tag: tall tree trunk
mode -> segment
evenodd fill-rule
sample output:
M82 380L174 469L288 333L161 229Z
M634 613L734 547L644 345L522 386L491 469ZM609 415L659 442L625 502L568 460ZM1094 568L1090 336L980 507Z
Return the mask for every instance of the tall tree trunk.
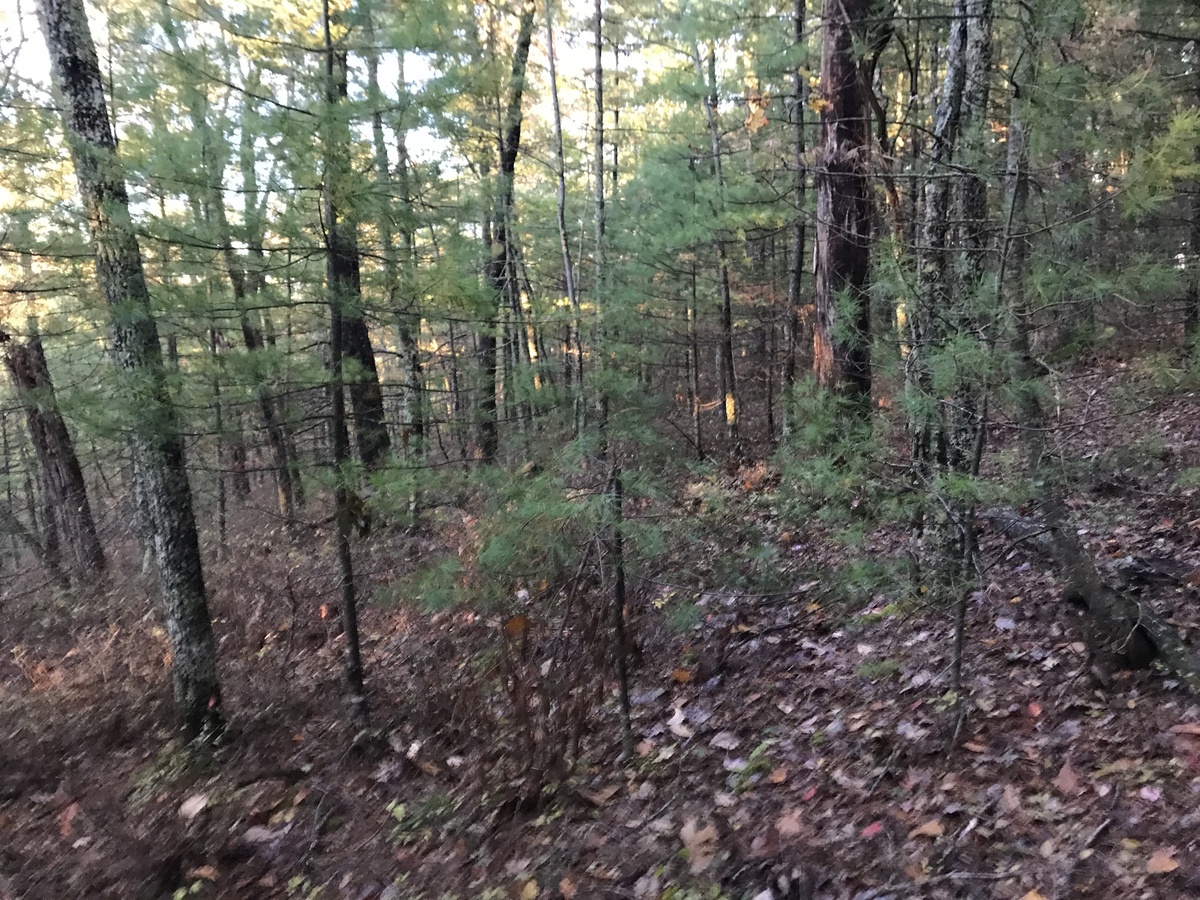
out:
M794 219L792 223L788 273L788 307L785 318L785 345L781 390L783 406L781 418L781 428L785 437L792 433L794 422L794 404L792 395L796 379L797 355L801 342L801 311L806 248L806 209L807 166L805 160L805 109L807 97L806 74L804 66L798 63L792 74L793 95L791 113L792 135L792 202ZM804 46L805 39L806 0L794 0L793 19L793 36L796 46Z
M380 241L387 308L395 314L398 341L400 345L402 378L400 433L403 455L418 463L424 454L424 385L418 340L420 335L421 317L417 304L411 221L405 223L401 239L405 251L402 263L396 247L396 226L391 214L393 187L384 132L384 100L378 80L379 57L374 38L373 8L367 7L367 95L372 108L372 130L375 176L379 194L377 205L377 228ZM402 136L406 123L396 125L401 156L400 200L405 214L411 217L411 199L408 188L406 139ZM402 59L399 66L399 90L405 91Z
M165 368L140 252L129 211L128 197L106 106L98 62L82 0L37 0L36 7L50 56L52 84L61 98L67 139L95 250L96 275L110 312L113 354L125 399L138 415L132 427L136 476L151 528L168 633L171 643L174 696L182 730L189 738L218 731L221 726L221 694L216 665L216 648L208 608L198 540L177 414L168 393Z
M566 222L566 170L561 111L559 99L554 38L553 2L546 1L547 53L554 126L556 193L556 219L563 265L564 284L571 315L565 350L568 356L567 372L571 374L575 392L573 399L573 424L576 436L583 432L586 422L586 402L584 398L584 358L580 301L576 290L575 275Z
M734 364L732 298L728 257L724 241L719 234L715 242L721 302L720 319L719 370L726 437L732 449L738 438L738 398L736 372ZM698 44L693 44L693 62L698 80L705 88L704 107L712 154L711 171L716 182L719 206L718 215L725 214L725 185L719 125L717 118L718 92L716 80L715 49L710 45L706 65L701 56Z
M326 173L323 197L327 237L326 254L330 315L330 421L334 485L336 540L342 594L341 599L345 647L345 669L352 719L358 727L365 727L369 717L358 632L356 585L350 541L354 521L348 472L349 450L344 394L348 324L356 319L362 324L361 314L353 311L359 292L357 244L352 227L341 221L337 204L341 197L339 187L348 166L348 135L335 121L338 105L346 96L346 52L334 45L329 0L323 0L327 117ZM379 437L359 434L360 454L367 465L369 452L386 453L386 447L378 447ZM370 458L377 464L382 456Z
M906 363L910 392L923 399L912 422L913 460L918 477L931 492L928 515L922 524L921 547L928 566L950 583L969 576L975 552L973 503L948 493L950 479L978 473L985 438L986 398L977 355L955 350L955 342L969 341L986 350L995 325L979 296L985 261L986 184L980 172L991 59L991 0L955 0L946 74L934 121L931 159L917 269L917 295L911 323L911 348ZM933 373L935 365L944 372L935 387Z
M479 334L480 357L483 381L483 394L479 408L481 455L484 462L494 462L498 454L499 440L495 389L497 369L497 328L500 324L501 312L515 282L515 255L510 244L510 227L513 217L515 168L520 148L523 114L522 103L535 14L535 0L524 0L510 74L508 95L502 115L498 137L497 195L491 229L485 276L492 297L487 320Z
M340 319L341 349L344 359L352 360L352 369L341 376L350 396L356 444L360 460L368 470L380 468L390 451L390 443L376 361L361 303L360 259L356 225L346 208L352 174L350 159L350 131L344 108L348 93L346 48L333 44L327 0L324 4L325 18L326 106L324 180L323 197L327 252L327 276L332 305Z
M817 202L816 316L813 347L815 373L821 386L852 399L863 416L869 415L871 389L870 342L870 307L867 287L870 259L872 203L868 174L870 138L867 86L860 70L860 49L866 37L872 0L824 0L822 16L825 29L821 63L821 144L815 178Z

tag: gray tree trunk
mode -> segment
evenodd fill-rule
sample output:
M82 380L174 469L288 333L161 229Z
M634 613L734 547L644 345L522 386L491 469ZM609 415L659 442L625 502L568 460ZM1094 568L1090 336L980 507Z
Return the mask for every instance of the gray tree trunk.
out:
M125 401L138 412L133 428L135 477L151 531L172 657L172 675L175 701L182 730L190 738L221 729L221 692L217 673L216 650L208 608L198 539L177 414L168 393L165 369L142 259L129 211L128 197L109 120L98 61L82 0L37 0L36 8L49 53L53 85L60 98L67 139L94 248L97 279L109 309L112 334L112 353Z

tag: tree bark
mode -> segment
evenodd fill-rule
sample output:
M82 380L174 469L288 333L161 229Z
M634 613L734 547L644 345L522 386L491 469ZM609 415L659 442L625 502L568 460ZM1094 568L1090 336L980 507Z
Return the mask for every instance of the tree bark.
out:
M98 62L82 0L37 0L36 9L50 56L52 84L61 99L66 135L94 247L96 275L110 313L113 355L125 400L138 414L133 425L135 475L151 528L168 634L171 643L174 696L182 730L188 738L218 732L221 726L221 694L216 662L216 647L210 620L190 488L184 464L184 450L176 411L169 396L161 348L104 94Z
M793 391L796 379L797 355L801 342L801 314L806 247L806 210L807 166L805 160L805 118L804 113L807 97L804 67L798 63L792 74L793 93L791 114L792 132L792 211L793 217L788 265L788 307L785 317L785 347L781 383L782 406L781 427L785 438L793 429ZM793 21L793 38L796 46L803 46L805 41L806 0L794 0Z
M510 228L513 217L515 168L520 148L523 114L522 105L527 65L531 45L535 10L535 0L524 0L510 74L508 98L502 114L498 139L497 196L490 234L486 234L488 259L485 269L485 279L492 295L488 317L479 333L479 355L482 370L483 392L479 406L480 447L482 460L489 463L496 461L499 448L496 395L497 355L497 329L506 298L510 297L515 276L515 256L510 245Z
M330 424L334 479L336 543L341 585L341 601L345 648L345 669L352 720L357 727L366 727L369 719L358 630L356 586L350 540L355 519L348 480L349 444L345 408L344 351L347 345L347 324L356 317L348 308L357 298L359 288L357 247L352 228L339 220L337 182L345 177L345 159L338 159L349 150L342 141L349 138L335 127L336 105L346 97L346 53L334 46L329 0L323 0L323 13L327 114L329 131L338 133L328 135L324 196L327 236L326 255L330 313ZM380 449L374 442L378 439L359 433L360 452L366 465L368 452ZM382 457L374 457L371 462L379 462Z
M714 243L717 259L721 301L720 320L719 368L726 438L732 448L738 438L738 397L733 345L732 295L728 259L724 242L719 235ZM698 81L705 87L704 106L712 153L711 171L716 182L721 214L725 212L725 185L717 111L718 99L715 66L715 50L710 46L707 58L707 73L697 44L693 44L693 60Z
M60 558L74 577L85 577L103 572L106 563L89 502L85 482L72 439L58 405L50 372L35 321L31 320L30 337L22 344L0 330L0 343L4 344L4 360L11 377L15 393L25 414L30 436L41 470L44 507L46 511L44 544L50 546L52 530Z
M821 63L821 144L815 178L817 196L816 313L813 347L815 373L820 386L854 400L864 416L868 413L871 392L870 341L870 307L866 284L869 272L872 206L868 172L870 137L867 89L860 71L860 47L866 36L872 0L824 0L822 16L825 29Z
M350 397L356 444L360 460L369 471L380 468L391 449L376 361L361 303L360 259L356 225L349 217L345 208L350 178L350 133L342 108L348 95L347 50L332 43L328 5L326 1L326 134L323 198L327 253L327 276L333 314L339 317L343 359L352 360L352 369L341 376Z

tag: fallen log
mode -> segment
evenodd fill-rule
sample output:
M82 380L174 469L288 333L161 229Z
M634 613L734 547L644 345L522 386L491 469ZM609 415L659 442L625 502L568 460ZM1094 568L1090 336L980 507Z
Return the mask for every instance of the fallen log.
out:
M1064 582L1062 598L1083 608L1087 615L1087 641L1094 668L1103 679L1116 669L1144 669L1155 663L1182 682L1192 692L1200 695L1200 661L1172 626L1144 600L1106 584L1095 563L1068 520L1064 504L1059 497L1045 501L1042 520L1024 515L1010 507L984 510L981 515L998 534L1027 547L1059 568Z

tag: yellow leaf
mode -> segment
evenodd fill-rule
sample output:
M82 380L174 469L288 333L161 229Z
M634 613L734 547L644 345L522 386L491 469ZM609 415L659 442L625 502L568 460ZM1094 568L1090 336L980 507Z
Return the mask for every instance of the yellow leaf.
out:
M1167 847L1155 851L1147 862L1146 868L1148 873L1153 874L1162 874L1171 872L1179 868L1179 862L1174 859L1174 848Z
M1046 900L1046 897L1036 890L1031 890L1022 896L1021 900Z
M932 819L910 831L909 837L925 837L936 838L940 836L944 833L944 828L938 819Z
M832 107L832 103L824 98L814 94L809 97L808 104L813 111L819 114L824 112Z
M530 880L523 885L520 895L521 900L536 900L539 892L539 886L535 880Z

